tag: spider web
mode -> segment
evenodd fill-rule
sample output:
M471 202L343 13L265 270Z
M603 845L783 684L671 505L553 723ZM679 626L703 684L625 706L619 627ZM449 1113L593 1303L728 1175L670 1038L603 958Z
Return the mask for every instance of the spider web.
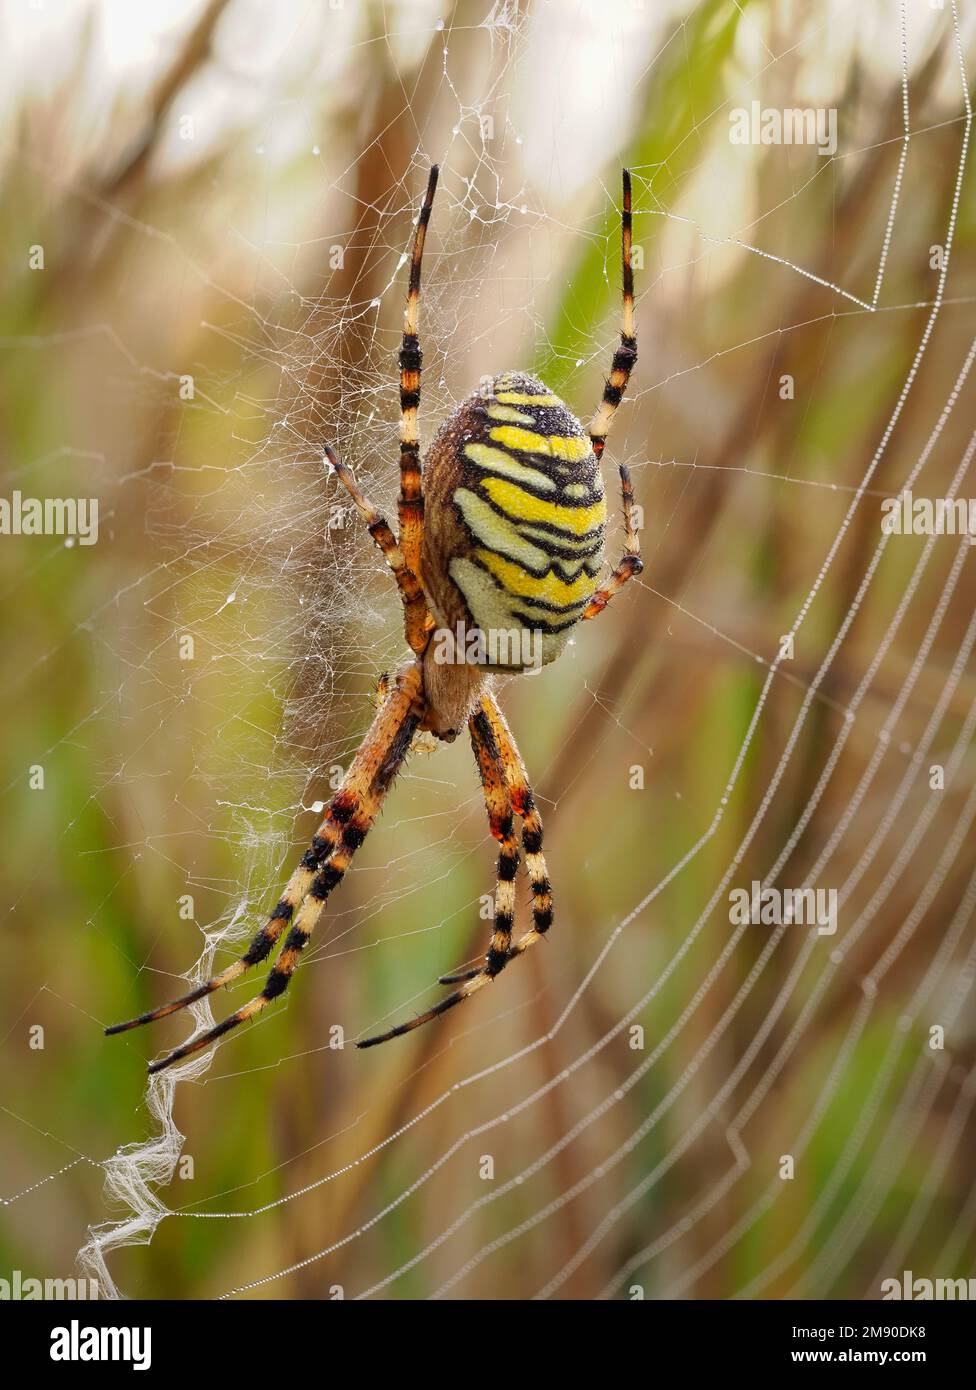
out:
M30 761L85 772L42 826L76 893L49 912L56 945L82 966L23 971L6 1001L12 1044L35 1017L59 1037L37 1064L78 1086L74 1039L93 1071L84 1112L66 1119L29 1069L3 1109L18 1155L4 1200L17 1240L41 1262L73 1254L104 1294L230 1297L876 1297L888 1276L968 1277L976 1216L965 1156L974 1128L976 604L968 537L884 535L879 504L890 496L973 497L972 221L966 210L973 17L965 5L822 5L799 21L788 7L472 4L339 5L326 13L211 4L148 45L143 81L184 66L176 95L156 111L149 192L129 200L137 157L127 135L100 181L90 174L91 127L57 159L49 135L5 152L8 166L69 206L93 278L116 246L122 288L94 291L87 312L3 339L41 370L66 355L101 406L16 465L11 486L55 488L89 469L102 500L103 540L87 552L64 643L83 637L93 680ZM398 403L395 372L409 232L431 159L443 167L425 263L423 436L488 372L529 363L586 419L617 337L616 165L633 149L640 361L608 448L630 464L644 515L645 572L551 669L500 690L545 816L557 919L549 942L445 1023L363 1056L348 1044L436 999L435 975L483 951L493 858L475 771L465 747L414 756L321 924L283 1003L221 1045L133 1090L144 1052L187 1036L189 1015L109 1042L96 1027L164 1000L233 957L274 901L369 720L375 679L403 656L398 603L378 555L321 465L321 442L333 442L387 516L395 514ZM731 144L728 113L756 101L838 110L838 152ZM838 930L733 922L729 891L752 885L836 890ZM28 699L60 652L42 629L7 684L12 699ZM191 1011L207 1027L261 987L251 980ZM43 896L35 854L9 895L19 919ZM186 62L202 15L213 15L203 62ZM90 1114L119 1085L129 1099L99 1122ZM20 815L22 776L5 793Z

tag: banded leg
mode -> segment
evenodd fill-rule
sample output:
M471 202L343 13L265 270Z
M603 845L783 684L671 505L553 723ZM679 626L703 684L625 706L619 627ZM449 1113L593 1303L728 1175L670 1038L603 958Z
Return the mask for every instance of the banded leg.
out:
M490 724L483 710L479 709L469 721L469 730L482 781L491 832L500 844L497 872L494 931L485 962L474 969L441 978L441 983L459 983L460 987L423 1013L383 1033L357 1042L356 1046L361 1049L372 1047L403 1035L433 1020L462 1002L487 984L504 969L510 958L514 909L514 883L518 865L518 852L513 831L512 803L498 749Z
M119 1033L166 1016L188 1006L239 977L270 954L290 920L295 923L261 996L213 1029L148 1068L153 1073L202 1048L256 1012L284 989L307 937L303 917L303 905L321 889L325 889L322 903L341 878L346 866L378 814L382 800L405 757L422 714L422 680L420 666L412 665L397 678L337 792L330 802L321 825L265 927L259 931L243 957L184 996L125 1023L106 1028L106 1034ZM284 961L291 962L283 985L274 984Z
M552 923L551 891L542 850L542 825L528 783L524 765L503 715L491 695L486 694L468 724L481 774L492 832L500 841L495 930L485 964L474 969L441 978L441 983L460 983L460 987L420 1015L385 1032L357 1043L360 1048L374 1046L405 1034L437 1018L488 984L515 957L543 938ZM513 880L518 861L512 830L512 811L517 810L523 821L523 844L533 897L533 927L512 946L511 934L514 909L514 893L503 886Z
M408 291L404 317L404 330L399 358L401 423L400 428L400 495L398 507L400 543L408 568L419 578L423 530L423 501L419 446L418 416L422 358L418 329L422 260L425 238L440 169L435 164L431 169L424 201L418 217L412 252Z
M621 461L619 468L621 486L623 518L626 536L624 554L605 585L593 594L582 614L582 620L592 619L602 613L616 593L633 577L639 575L643 569L643 562L640 556L639 536L634 515L634 494L628 466Z
M259 930L242 956L228 966L186 994L125 1022L107 1027L104 1031L107 1036L118 1034L163 1018L183 1009L236 980L254 965L261 963L270 955L285 928L301 905L312 883L316 871L331 855L340 838L342 807L335 804L338 797L326 809L325 815L297 869L293 873L281 897L264 927Z
M470 737L481 780L488 816L490 832L500 845L498 860L493 934L484 964L469 970L441 976L438 982L445 985L460 983L474 978L484 970L492 976L499 974L510 957L515 905L515 882L519 858L514 827L513 804L494 734L484 709L480 708L469 720Z
M429 615L425 595L415 572L407 566L403 552L385 519L358 489L351 472L330 447L324 445L325 457L353 500L366 522L369 533L383 554L395 578L404 607L405 633L407 643L416 654L422 653L426 644Z
M602 456L610 425L621 400L637 357L637 346L635 333L633 271L631 262L632 240L632 197L630 172L626 168L623 172L622 231L622 288L623 298L620 343L614 354L610 376L605 385L602 401L588 428L592 445L598 459Z
M553 919L552 892L543 850L543 828L541 816L537 810L524 763L508 724L492 693L486 692L481 699L481 708L490 723L512 799L514 809L522 821L522 842L533 901L533 928L522 936L510 950L510 956L518 955L544 937L551 927Z
M637 356L634 311L633 271L631 262L632 242L632 201L630 172L626 168L623 172L622 231L622 285L623 299L620 343L613 358L610 376L605 385L602 401L588 429L596 457L602 457L609 428L626 389ZM639 537L634 516L634 495L629 469L621 462L619 470L621 484L623 516L626 535L624 554L605 587L594 594L582 616L584 620L593 618L603 611L613 596L628 580L642 571L643 567L639 552Z

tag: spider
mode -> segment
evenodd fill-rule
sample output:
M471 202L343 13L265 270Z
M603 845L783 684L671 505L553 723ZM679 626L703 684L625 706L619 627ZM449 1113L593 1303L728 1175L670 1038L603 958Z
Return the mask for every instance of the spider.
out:
M362 845L418 733L452 742L466 723L483 788L491 835L499 842L493 932L483 964L439 979L455 988L427 1011L357 1045L365 1049L404 1034L444 1014L494 980L510 962L546 935L553 922L551 889L542 848L543 827L520 753L492 690L492 673L515 673L555 660L576 623L599 615L622 586L643 569L628 467L619 464L625 541L624 554L603 588L596 585L604 556L606 506L599 464L608 430L637 358L631 259L631 178L622 171L622 331L599 406L587 430L541 381L522 372L503 372L464 400L435 435L421 470L418 422L422 355L418 332L422 255L439 173L434 165L416 224L400 354L400 450L399 537L360 492L349 469L326 444L324 458L353 500L395 578L404 611L405 638L413 656L380 683L378 711L304 856L267 921L240 958L182 997L105 1031L111 1035L163 1018L229 984L270 956L288 927L286 938L261 992L225 1019L149 1066L153 1074L210 1045L266 1008L286 990L324 907ZM532 900L533 926L514 941L515 880L520 857L513 821L517 814ZM465 639L460 660L448 650L455 636Z

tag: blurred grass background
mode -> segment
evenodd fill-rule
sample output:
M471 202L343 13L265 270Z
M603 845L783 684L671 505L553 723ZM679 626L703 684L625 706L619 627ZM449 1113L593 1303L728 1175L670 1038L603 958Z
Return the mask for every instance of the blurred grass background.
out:
M561 1015L611 932L711 827L766 677L879 446L932 312L967 127L951 11L909 5L911 140L877 314L827 286L871 300L902 150L901 35L895 6L701 4L642 7L347 4L270 21L244 0L210 0L142 36L134 57L109 63L116 6L63 5L45 66L21 65L3 111L0 443L7 495L99 496L102 534L90 549L47 538L3 538L5 899L3 1193L0 1268L64 1277L91 1225L126 1214L105 1201L103 1162L159 1128L145 1106L145 1059L186 1035L186 1019L107 1042L100 1028L171 996L202 948L201 928L249 931L270 904L368 721L374 680L401 652L398 604L366 537L341 514L316 459L322 437L335 440L387 511L394 507L400 262L429 159L445 165L425 269L425 436L484 373L528 363L585 418L598 396L616 330L619 165L636 172L640 362L609 451L630 461L644 517L645 574L553 667L501 694L542 804L558 917L551 942L451 1021L372 1054L330 1048L333 1025L352 1037L419 1007L436 975L482 949L493 856L467 745L412 760L282 1006L221 1049L208 1072L177 1089L174 1114L192 1162L158 1193L167 1210L151 1241L112 1254L111 1274L130 1296L207 1297L302 1261L356 1231L458 1145L431 1180L350 1244L256 1291L258 1297L354 1295L399 1269L487 1191L477 1160L491 1153L499 1186L557 1145L549 1163L384 1290L385 1297L425 1297L491 1241L583 1183L579 1196L472 1270L454 1296L526 1297L547 1283L663 1158L664 1170L560 1286L559 1297L593 1297L629 1265L648 1295L877 1295L879 1265L895 1249L918 1274L971 1275L974 1039L965 894L975 866L969 834L858 1028L862 986L925 889L973 790L973 746L855 946L822 985L825 958L889 874L933 795L922 775L878 847L871 847L960 652L976 599L970 559L917 673L914 663L957 551L942 540L872 678L833 774L780 880L800 884L849 806L906 679L912 689L823 878L827 887L860 875L837 936L802 961L804 934L789 931L714 1044L711 1037L769 941L751 928L687 1015L731 931L721 902L640 1017L648 1050L677 1026L676 1037L637 1085L627 1031L575 1067L670 965L751 825L818 669L853 604L857 614L813 701L788 768L734 881L762 878L799 821L921 554L922 537L893 541L862 601L857 594L880 535L880 500L899 491L945 404L972 342L974 202L963 182L943 303L891 439L767 701L732 796L697 856L626 928L569 1013ZM729 144L729 108L836 105L839 153ZM973 386L965 384L915 491L944 496L973 429ZM976 694L969 661L940 711L929 762L947 762ZM768 1076L741 1136L751 1164L730 1183L729 1123ZM794 1181L777 1185L778 1164L815 1114ZM574 1066L572 1075L481 1137L478 1128ZM38 61L45 33L6 13L21 50ZM547 1033L553 1037L475 1084L450 1088ZM704 1203L708 1208L647 1261L639 1253ZM312 1184L314 1189L245 1219L200 1220L189 1214L262 1209ZM624 1086L620 1100L563 1146L573 1125ZM926 1052L929 1025L951 1018L944 1054ZM436 1109L366 1161L348 1166L437 1101ZM827 285L744 249L743 241L804 267ZM938 954L961 903L961 932ZM736 1075L773 1010L770 1032Z

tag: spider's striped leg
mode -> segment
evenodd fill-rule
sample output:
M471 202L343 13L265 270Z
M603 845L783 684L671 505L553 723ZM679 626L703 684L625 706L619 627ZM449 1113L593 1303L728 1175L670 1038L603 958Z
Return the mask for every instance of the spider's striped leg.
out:
M483 966L441 978L441 983L457 983L461 986L424 1013L382 1034L356 1043L361 1048L373 1046L414 1030L448 1011L490 982L513 959L545 936L553 921L551 889L542 848L543 828L528 781L525 767L510 730L492 694L486 693L468 724L482 779L492 832L500 841L495 927L490 949ZM522 818L522 840L533 899L533 927L512 944L511 933L514 910L514 876L518 860L512 829L512 810Z
M620 343L614 354L610 376L605 385L602 401L588 428L594 451L599 459L602 455L610 425L621 400L637 357L637 346L635 332L633 271L631 262L632 240L632 204L630 171L625 169L623 173L622 230L622 281L623 299Z
M485 710L480 707L469 721L470 736L482 784L491 833L500 845L498 860L493 934L484 964L468 970L439 977L440 984L457 984L474 978L484 971L493 976L498 974L510 958L510 953L515 906L515 881L519 860L514 824L512 799L494 734Z
M522 820L522 842L533 901L533 927L521 937L510 950L510 956L518 955L544 937L551 927L553 919L552 892L543 850L543 826L528 779L525 765L506 720L493 695L487 691L482 697L481 708L489 720L511 795L514 808Z
M501 768L511 796L512 807L522 820L522 843L532 896L533 928L508 949L509 960L546 936L553 922L552 892L543 850L543 826L529 783L525 766L506 720L493 695L486 692L481 701L481 711L488 719L498 752ZM440 977L440 984L456 983L473 978L480 972L480 968Z
M270 919L240 959L185 996L128 1022L105 1030L113 1034L156 1020L187 1006L233 980L269 955L287 925L294 917L294 924L281 954L258 1000L264 999L270 987L280 994L286 985L276 986L284 960L290 961L289 977L298 957L288 950L307 940L305 906L327 885L321 903L342 877L348 863L374 821L384 797L406 755L422 714L422 680L420 666L411 665L397 678L364 739L339 789L328 805L323 822ZM153 1072L203 1047L265 1006L254 1001L216 1027L149 1068Z
M317 870L329 858L340 839L342 807L334 800L327 808L322 822L313 838L309 849L294 872L265 926L259 930L242 956L228 966L186 994L125 1022L105 1028L105 1035L114 1035L156 1021L181 1010L234 981L254 965L259 964L270 955L285 928L299 908L308 891Z
M285 992L331 892L339 885L354 855L366 837L407 754L422 717L420 666L411 666L380 712L331 806L344 797L340 839L327 862L314 875L299 912L260 994L213 1028L149 1067L152 1074L206 1047L243 1022L250 1020ZM354 799L348 796L350 785L362 781L361 774L366 764L360 761L367 749L370 775L367 790ZM399 696L410 695L392 728L386 715ZM382 722L386 738L372 738Z
M519 858L513 824L513 806L505 771L489 718L483 704L469 720L469 731L482 782L491 833L499 842L495 904L494 930L484 963L475 969L455 975L442 977L441 983L460 983L461 987L418 1016L383 1033L356 1043L359 1048L371 1047L407 1033L429 1022L462 1002L495 978L505 967L512 955L512 931L515 903L514 887Z
M420 654L426 645L429 616L425 595L415 572L407 566L403 552L385 519L358 489L351 472L330 447L325 444L323 453L365 520L369 533L383 554L396 580L404 607L406 641L415 653Z
M623 301L620 343L613 358L610 376L605 385L602 401L588 428L596 458L602 457L610 425L626 389L637 355L634 313L633 271L631 262L632 240L631 181L629 170L623 170L622 234L622 273ZM639 552L639 537L634 516L632 485L628 467L621 462L619 469L621 484L623 516L626 534L625 552L605 587L594 594L582 616L584 620L592 618L602 612L616 592L631 578L641 572L643 567Z
M419 577L423 530L424 509L419 448L418 412L419 408L422 355L419 339L419 305L423 249L439 172L437 165L431 167L424 201L418 216L412 252L408 291L404 317L404 330L399 358L401 423L400 428L400 495L398 507L400 543L408 567Z
M621 462L619 468L621 485L623 518L626 536L624 554L611 575L606 585L593 594L582 614L582 620L592 619L602 613L616 593L632 578L643 572L643 562L640 556L639 536L634 515L634 494L628 466Z

